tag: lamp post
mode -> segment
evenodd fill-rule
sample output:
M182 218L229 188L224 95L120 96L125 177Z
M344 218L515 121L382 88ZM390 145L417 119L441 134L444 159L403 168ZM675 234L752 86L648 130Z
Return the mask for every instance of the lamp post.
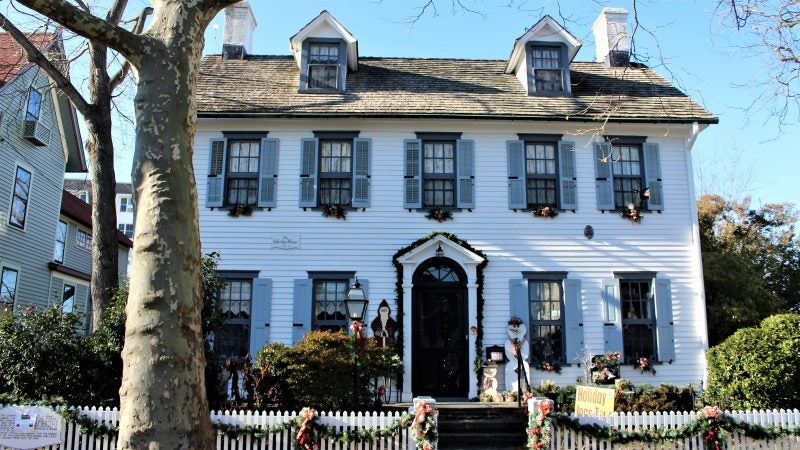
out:
M368 301L364 292L356 277L355 280L348 292L345 301L345 307L347 315L351 322L350 327L353 332L353 393L355 401L360 403L358 392L359 382L359 351L365 338L363 333L364 325L361 321L366 314Z

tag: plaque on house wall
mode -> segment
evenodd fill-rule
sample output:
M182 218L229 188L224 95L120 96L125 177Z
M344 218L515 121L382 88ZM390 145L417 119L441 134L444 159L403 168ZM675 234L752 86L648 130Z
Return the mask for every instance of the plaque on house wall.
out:
M51 409L45 407L29 406L11 406L0 409L0 447L7 447L17 449L32 449L61 444L63 439L63 419Z
M300 248L301 235L288 235L282 234L280 235L272 235L269 237L270 241L270 248L275 248L287 250L289 249Z

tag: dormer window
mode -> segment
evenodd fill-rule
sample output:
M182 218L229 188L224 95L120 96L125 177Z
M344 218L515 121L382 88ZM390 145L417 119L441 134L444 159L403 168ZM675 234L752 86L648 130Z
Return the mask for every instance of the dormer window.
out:
M309 91L327 92L334 91L344 91L345 79L347 70L346 61L346 54L343 41L336 39L321 41L313 40L304 42L303 57L304 63L302 68L301 83L301 91Z
M566 46L561 43L528 43L528 66L529 94L534 95L564 95L569 93L569 71L566 54Z

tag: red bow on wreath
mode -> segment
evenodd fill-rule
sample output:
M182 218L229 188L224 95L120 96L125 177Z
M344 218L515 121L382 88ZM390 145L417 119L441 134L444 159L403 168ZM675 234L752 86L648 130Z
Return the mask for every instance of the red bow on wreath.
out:
M309 408L304 408L301 412L303 419L303 421L296 436L296 442L305 450L315 450L319 449L318 444L313 440L311 426L316 414L316 410Z
M356 340L356 344L359 348L363 348L366 338L365 329L366 327L364 323L359 321L353 321L350 328L354 335Z

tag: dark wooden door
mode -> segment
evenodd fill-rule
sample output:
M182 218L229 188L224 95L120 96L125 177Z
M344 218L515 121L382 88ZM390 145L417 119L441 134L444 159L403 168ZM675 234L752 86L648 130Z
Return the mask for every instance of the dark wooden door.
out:
M448 288L415 286L412 323L412 390L415 396L424 395L441 398L446 397L466 397L468 393L467 331L466 316L466 296L463 288Z

